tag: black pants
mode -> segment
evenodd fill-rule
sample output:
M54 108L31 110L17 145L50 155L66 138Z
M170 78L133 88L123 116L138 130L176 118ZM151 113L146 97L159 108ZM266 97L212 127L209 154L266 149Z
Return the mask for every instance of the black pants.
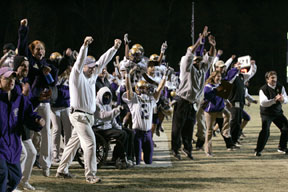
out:
M279 128L281 132L280 139L279 143L278 148L283 149L287 149L288 129L288 122L286 117L282 114L281 115L275 116L271 116L261 115L262 123L262 129L259 134L257 144L256 150L257 152L261 152L264 148L266 144L270 134L270 127L272 122Z
M127 136L126 132L120 129L114 128L110 128L112 129L103 130L101 129L97 130L98 133L104 137L107 141L112 139L116 139L116 144L113 151L113 160L115 160L118 158L124 159L125 157L126 152L125 151L125 147L127 144Z
M239 107L232 107L230 110L231 115L231 119L230 124L231 132L232 142L235 143L238 141L239 135L241 129L242 115L243 109Z
M181 148L181 137L185 149L189 151L192 151L192 140L193 130L196 118L196 112L192 104L185 100L181 98L175 103L175 104L174 108L172 126L172 140L171 142L172 146L172 150L177 151Z
M226 148L230 148L234 145L232 141L232 138L231 137L227 138L224 136L222 134L223 123L224 119L222 118L216 118L216 123L217 123L220 130L222 136L226 145Z
M126 128L122 128L122 131L123 129L126 133L127 137L127 142L125 143L127 143L125 147L126 155L127 153L127 158L128 160L132 160L133 162L135 154L134 153L134 131L132 129Z

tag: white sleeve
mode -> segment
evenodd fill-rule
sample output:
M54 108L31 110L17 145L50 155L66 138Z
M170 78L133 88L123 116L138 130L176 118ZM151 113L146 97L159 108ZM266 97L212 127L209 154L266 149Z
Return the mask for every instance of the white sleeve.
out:
M137 99L136 94L137 93L133 92L133 96L132 96L131 100L128 100L127 96L127 92L124 92L122 96L122 100L129 105L131 103L137 103Z
M212 66L212 70L215 71L215 65L217 62L218 60L219 62L219 58L220 57L216 56L213 61Z
M95 119L99 119L103 121L111 120L118 116L120 113L120 111L116 108L115 108L110 111L106 111L99 105L96 106L97 108L94 115Z
M233 60L231 57L225 62L226 71L228 69L231 64Z
M265 107L269 107L276 103L274 99L270 99L270 101L261 89L259 92L259 94L260 106Z
M81 47L75 63L73 67L78 73L81 73L83 71L84 63L85 60L87 55L88 50L88 46L86 46L82 45Z
M248 90L249 89L245 88L245 98L250 102L254 102L255 100L248 92Z
M193 65L193 62L194 54L189 50L188 49L186 53L184 57L183 55L180 62L180 73L183 73L190 72L191 65Z
M282 103L286 104L288 101L288 99L284 86L282 88L282 93L280 94L282 94L284 98L284 102Z
M203 62L202 60L203 65L200 67L202 68L206 71L209 69L213 62L215 57L213 56L209 56L207 52L203 57Z
M251 65L250 70L246 73L243 74L244 79L244 83L245 83L254 76L257 70L257 68L256 63L255 65Z
M113 47L109 49L99 58L99 60L95 62L99 66L96 66L96 71L95 69L94 75L97 75L102 72L103 68L110 62L115 54L116 54L117 51L118 50Z

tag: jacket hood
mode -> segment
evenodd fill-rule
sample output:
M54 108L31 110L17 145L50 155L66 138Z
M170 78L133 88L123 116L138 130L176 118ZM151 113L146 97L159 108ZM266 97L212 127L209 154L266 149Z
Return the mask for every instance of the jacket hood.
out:
M96 102L102 105L104 105L103 102L103 95L108 92L112 98L112 94L109 88L107 87L103 87L97 92L96 101Z

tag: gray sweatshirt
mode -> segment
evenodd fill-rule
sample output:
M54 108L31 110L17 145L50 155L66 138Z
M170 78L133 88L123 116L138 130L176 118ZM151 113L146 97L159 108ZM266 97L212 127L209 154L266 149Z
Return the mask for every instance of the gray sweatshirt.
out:
M201 98L201 94L202 94L205 82L205 74L210 67L214 59L214 57L212 57L208 56L208 53L204 56L200 66L199 71L193 64L193 57L194 57L193 53L189 50L187 50L186 55L181 58L180 65L180 83L176 93L179 97L188 101L191 103L196 103L197 101L198 103Z

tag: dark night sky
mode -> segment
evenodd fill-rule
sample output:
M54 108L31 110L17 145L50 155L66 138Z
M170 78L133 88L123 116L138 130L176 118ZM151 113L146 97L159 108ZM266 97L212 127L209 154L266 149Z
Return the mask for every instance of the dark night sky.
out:
M89 54L98 57L112 45L115 38L123 38L124 33L128 32L133 44L138 43L142 44L145 50L145 55L148 56L154 53L159 53L162 42L168 41L167 55L169 64L176 69L181 56L185 53L187 47L191 45L191 1L183 0L148 0L144 1L97 0L93 1L83 0L58 2L38 0L0 1L0 46L7 42L17 43L17 32L20 20L27 17L30 28L29 41L37 39L46 42L47 56L54 51L62 52L67 47L78 50L83 42L84 36L91 35L95 40L89 49ZM288 16L288 1L212 1L204 0L195 2L195 34L199 33L206 24L217 41L217 48L225 51L221 59L226 60L233 54L240 56L248 54L254 58L258 67L258 72L251 82L250 93L257 94L259 88L264 82L264 73L269 70L276 70L282 84L286 83L286 55L287 45L286 34L288 30L287 20ZM123 56L124 46L117 53Z

